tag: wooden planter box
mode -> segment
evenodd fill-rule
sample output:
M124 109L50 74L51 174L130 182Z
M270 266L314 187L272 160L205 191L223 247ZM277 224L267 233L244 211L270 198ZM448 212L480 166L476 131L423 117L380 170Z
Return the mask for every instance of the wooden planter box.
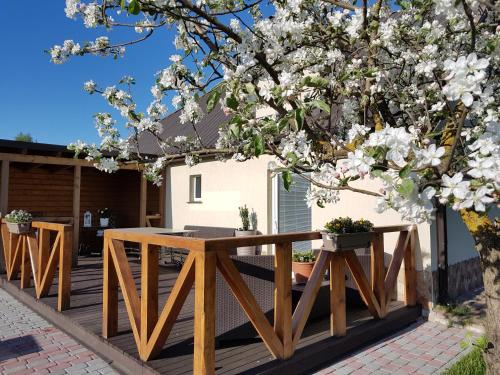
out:
M339 251L354 250L354 249L370 247L373 236L373 232L345 233L347 234L337 234L322 232L323 242L323 249L330 251Z
M17 234L25 234L30 232L31 230L31 222L21 223L16 223L6 222L8 228L10 233Z

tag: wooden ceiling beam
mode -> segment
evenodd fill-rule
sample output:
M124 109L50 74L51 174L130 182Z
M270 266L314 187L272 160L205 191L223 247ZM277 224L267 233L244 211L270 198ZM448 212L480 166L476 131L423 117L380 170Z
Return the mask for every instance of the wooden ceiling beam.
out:
M0 160L5 161L27 163L43 164L60 165L71 166L94 167L93 163L88 161L84 159L66 158L53 156L29 155L6 153L0 153ZM129 170L135 170L139 171L143 168L139 165L134 163L135 164L124 164L120 165L120 169Z

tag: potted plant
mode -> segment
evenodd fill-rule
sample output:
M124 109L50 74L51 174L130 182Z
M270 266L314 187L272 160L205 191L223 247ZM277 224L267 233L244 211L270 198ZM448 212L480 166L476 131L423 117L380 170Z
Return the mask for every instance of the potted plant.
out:
M8 228L11 233L18 234L25 234L31 232L31 224L33 219L31 214L29 212L22 210L14 210L5 216L6 223Z
M307 282L311 274L316 260L316 257L311 249L307 251L298 251L293 253L292 266L292 271L294 272L295 280L297 284L303 284Z
M109 216L110 218L109 209L107 208L102 209L98 210L98 212L100 220L100 226L103 227L108 227L109 225Z
M352 250L360 248L365 248L370 246L373 235L373 223L367 220L362 219L355 221L348 217L339 217L325 224L325 231L322 232L323 242L323 250L338 251Z
M235 237L249 236L256 235L257 232L253 226L251 230L250 221L250 214L248 209L246 205L242 206L244 207L239 207L239 213L242 223L242 227L235 231ZM245 246L243 247L237 247L237 255L241 256L250 255L256 255L256 246ZM252 212L252 216L256 216L253 214Z

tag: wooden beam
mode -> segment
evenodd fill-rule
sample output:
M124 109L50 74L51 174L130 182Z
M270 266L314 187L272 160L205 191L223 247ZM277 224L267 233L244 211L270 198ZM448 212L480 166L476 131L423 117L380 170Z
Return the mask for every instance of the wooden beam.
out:
M413 230L409 232L410 240L407 245L405 251L404 259L405 275L405 304L408 306L415 306L417 299L417 274L416 269L415 250L417 239L418 234L417 230Z
M293 347L296 348L301 337L306 324L315 301L325 274L326 268L329 264L332 253L327 251L322 250L319 255L315 263L310 277L306 285L294 312L292 320L293 342Z
M147 197L147 181L144 177L144 173L141 173L140 178L140 199L139 220L139 226L141 227L145 227L146 225L146 219Z
M118 280L116 270L112 259L110 246L109 244L111 240L104 236L103 261L103 308L102 331L103 338L110 338L117 335L118 323Z
M166 214L165 210L166 210L165 202L166 198L166 183L167 183L166 179L167 175L165 169L162 174L163 178L163 182L160 187L159 190L159 208L158 206L160 217L160 227L165 227L166 223L165 218Z
M330 266L330 327L332 336L345 336L347 327L346 322L346 303L345 280L345 261L343 255L338 253L334 253L331 255Z
M51 156L32 155L28 155L7 153L0 153L0 160L5 161L27 163L35 163L57 165L77 166L78 165L84 167L94 167L93 163L83 159L68 158ZM134 163L135 164L119 164L120 169L131 170L135 170L139 171L143 168L139 165Z
M215 290L216 268L216 253L196 253L195 274L195 301L194 324L194 348L193 375L206 375L215 374Z
M380 311L380 305L373 291L361 265L354 250L347 251L343 251L342 253L357 286L359 292L368 309L373 316L377 318L381 318Z
M292 242L280 243L276 244L275 267L275 278L274 329L275 332L282 342L283 346L283 358L286 359L291 357L293 353L292 320L292 282L291 278L292 270Z
M58 311L62 311L68 309L70 306L71 284L72 246L73 248L72 231L59 232L61 236L59 248L54 250L59 252L59 266L58 289L58 303L57 307Z
M10 161L2 161L1 174L0 197L0 212L2 217L8 214L8 201L9 185L10 165Z
M383 233L375 233L372 243L371 250L370 266L371 268L371 281L372 289L379 302L380 308L381 309L380 314L383 318L386 314L386 305L385 298L386 300L385 289L385 274L384 251L384 240Z
M139 352L142 354L146 349L149 339L158 320L158 271L159 267L158 262L159 247L143 242L141 245L141 294L140 299L141 307L140 329L141 345Z
M217 254L217 263L219 270L229 286L239 303L270 352L277 358L282 358L282 344L260 307L245 281L225 250L220 250Z
M79 239L80 225L80 207L81 185L81 166L74 166L73 189L73 238L72 249L73 247L72 265L76 267L78 260Z

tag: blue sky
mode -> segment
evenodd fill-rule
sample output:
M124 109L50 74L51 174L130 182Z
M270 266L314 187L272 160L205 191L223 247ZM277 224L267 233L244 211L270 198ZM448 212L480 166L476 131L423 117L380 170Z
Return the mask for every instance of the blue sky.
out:
M142 110L149 103L151 96L149 90L154 81L154 73L169 64L169 56L175 52L170 35L166 32L155 36L140 45L129 47L124 58L116 59L90 56L72 58L63 65L55 65L50 62L50 56L43 51L67 39L78 41L92 40L106 32L103 28L87 30L81 21L67 19L64 12L65 0L51 0L49 1L30 1L28 6L21 6L15 1L3 1L0 13L0 28L3 38L0 60L1 73L0 78L0 139L12 139L20 132L28 132L39 142L59 144L67 144L78 139L90 142L98 141L92 118L94 113L111 109L101 96L86 94L82 88L84 82L92 79L101 86L113 85L124 75L133 75L137 81L133 94ZM132 38L136 38L140 35L133 32L128 34L118 31L109 32L110 41L124 41L128 35Z

